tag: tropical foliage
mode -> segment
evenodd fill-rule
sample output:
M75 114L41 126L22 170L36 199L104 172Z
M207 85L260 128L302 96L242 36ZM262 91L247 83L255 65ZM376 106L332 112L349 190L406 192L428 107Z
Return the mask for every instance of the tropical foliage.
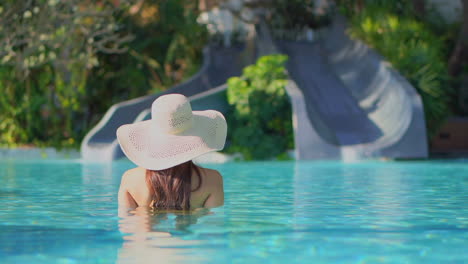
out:
M245 159L265 159L282 157L288 149L294 148L293 143L292 120L291 106L285 88L287 81L287 76L284 67L287 57L283 55L270 55L259 58L256 64L249 66L245 68L241 77L233 77L228 80L227 99L229 104L232 105L232 112L229 119L229 129L228 140L230 144L229 152L240 152Z
M120 17L120 23L126 32L130 32L135 37L127 46L128 52L117 55L99 54L100 66L94 69L88 80L90 106L94 106L91 112L100 114L93 114L93 119L88 123L95 124L112 103L113 103L164 90L180 82L194 74L200 66L202 61L202 50L206 43L208 35L205 28L196 22L198 14L196 1L184 0L159 1L154 0L144 0L131 7ZM101 102L102 98L107 98L106 104ZM97 86L101 89L92 89Z
M97 122L105 111L114 103L163 89L181 81L195 71L201 61L201 51L205 41L205 29L196 23L197 11L196 2L187 0L160 1L152 0L129 1L125 0L110 0L90 1L75 0L63 1L53 0L21 1L8 0L0 2L0 94L0 146L35 145L52 145L58 147L77 146L88 129Z

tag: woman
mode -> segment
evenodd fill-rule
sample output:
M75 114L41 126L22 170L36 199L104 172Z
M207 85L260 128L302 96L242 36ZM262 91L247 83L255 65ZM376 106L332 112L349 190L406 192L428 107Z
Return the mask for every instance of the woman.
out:
M199 111L192 111L190 103L185 96L178 94L168 94L160 97L153 102L150 120L124 125L118 128L117 137L124 154L139 167L127 171L123 174L118 196L119 209L129 209L143 206L157 209L186 210L205 207L207 208L221 206L224 202L223 182L222 177L217 171L200 167L193 163L192 159L208 152L220 150L224 147L227 130L226 121L221 113L213 110Z

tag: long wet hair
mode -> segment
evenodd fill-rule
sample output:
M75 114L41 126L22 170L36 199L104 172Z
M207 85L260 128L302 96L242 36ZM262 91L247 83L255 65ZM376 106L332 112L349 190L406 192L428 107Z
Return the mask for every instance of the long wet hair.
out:
M200 172L200 168L191 161L189 161L170 168L162 170L146 170L146 183L150 188L150 192L152 199L151 205L150 206L156 209L183 210L190 210L190 200L191 192L198 190L201 186L202 180ZM193 170L198 178L198 186L193 191L191 188L191 177Z

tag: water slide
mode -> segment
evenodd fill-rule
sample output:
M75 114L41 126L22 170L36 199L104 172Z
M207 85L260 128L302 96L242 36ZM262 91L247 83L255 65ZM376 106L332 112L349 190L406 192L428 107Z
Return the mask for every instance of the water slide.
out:
M287 67L291 80L287 87L293 106L293 121L295 132L296 155L297 159L331 159L354 160L385 157L390 158L427 158L426 128L421 98L413 87L379 55L360 41L350 39L346 33L344 18L337 18L331 26L321 34L320 40L314 43L298 42L276 41L275 46L281 52L290 56Z
M274 41L265 25L257 27L254 52L249 48L209 48L205 49L204 64L198 73L186 82L165 92L175 92L184 94L190 98L194 109L214 108L223 111L226 103L221 91L225 90L225 83L228 77L239 75L243 67L252 62L255 57L275 53L286 53L289 57L287 68L291 80L286 88L293 106L293 119L296 147L295 154L297 160L329 159L356 160L370 158L427 158L427 149L425 123L421 99L413 87L380 56L361 42L349 38L345 32L345 21L338 17L333 25L321 34L320 40L312 43L302 42ZM153 100L162 94L157 94L126 101L112 106L99 123L86 136L81 146L82 157L86 160L112 160L123 156L115 137L115 131L120 125L150 118L149 109Z

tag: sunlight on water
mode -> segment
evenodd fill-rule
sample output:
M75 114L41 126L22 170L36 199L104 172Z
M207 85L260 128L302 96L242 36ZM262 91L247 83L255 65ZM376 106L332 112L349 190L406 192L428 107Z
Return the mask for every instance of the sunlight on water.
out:
M128 161L121 161L110 164L90 164L73 161L50 160L46 161L0 161L0 263L238 263L307 263L322 262L355 263L381 262L388 263L432 263L443 262L462 263L468 261L466 249L468 242L468 164L462 161L440 162L363 162L359 163L313 162L305 163L281 162L232 163L206 166L218 170L224 175L226 200L224 207L185 214L170 212L156 212L143 208L118 216L116 196L121 174L133 166Z

